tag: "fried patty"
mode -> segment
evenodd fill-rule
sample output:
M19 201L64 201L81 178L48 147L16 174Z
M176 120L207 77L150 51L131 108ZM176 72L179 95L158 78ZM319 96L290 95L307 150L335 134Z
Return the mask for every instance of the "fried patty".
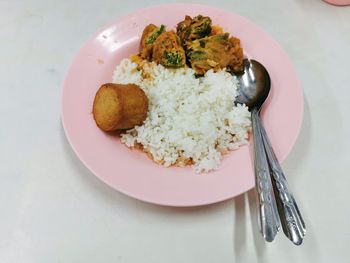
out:
M134 84L122 84L106 83L100 87L96 94L93 105L93 116L98 127L104 131L113 131L132 128L143 123L147 116L148 106L148 100L143 90Z

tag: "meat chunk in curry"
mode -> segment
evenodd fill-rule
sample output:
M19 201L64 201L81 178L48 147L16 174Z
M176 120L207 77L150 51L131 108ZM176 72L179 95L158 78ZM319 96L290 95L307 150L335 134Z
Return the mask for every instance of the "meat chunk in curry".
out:
M182 44L186 44L187 41L191 41L194 40L208 36L211 32L212 28L211 27L212 22L210 18L200 15L197 16L193 18L189 17L191 16L186 16L184 21L181 22L177 24L177 34L180 38Z
M166 67L175 68L184 67L186 62L185 52L182 46L178 37L174 31L171 31L162 33L154 42L152 57L152 61L153 61Z
M196 74L201 75L205 74L206 71L213 69L216 71L220 69L225 68L232 73L241 73L243 70L243 51L240 45L239 39L233 37L229 38L229 33L219 34L195 40L191 42L188 42L186 53L191 67L195 70Z
M143 32L140 43L139 50L141 58L150 60L152 53L153 49L153 45L157 38L164 32L165 32L165 26L161 24L160 28L153 24L149 24L151 25L146 26Z

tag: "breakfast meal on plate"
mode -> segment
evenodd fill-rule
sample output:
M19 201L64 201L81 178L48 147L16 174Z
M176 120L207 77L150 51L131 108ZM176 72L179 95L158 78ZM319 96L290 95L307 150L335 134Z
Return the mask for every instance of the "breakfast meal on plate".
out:
M93 105L93 115L98 127L104 131L122 130L121 141L129 148L140 149L149 155L155 162L164 166L193 166L197 173L210 171L218 168L224 154L247 143L248 136L251 126L249 109L244 105L235 105L235 100L239 86L236 76L243 73L243 51L239 39L224 32L220 26L213 26L211 18L199 15L193 18L188 16L176 26L176 31L167 29L163 24L159 26L151 24L144 28L139 45L139 53L121 61L113 73L112 82L102 85L96 94Z

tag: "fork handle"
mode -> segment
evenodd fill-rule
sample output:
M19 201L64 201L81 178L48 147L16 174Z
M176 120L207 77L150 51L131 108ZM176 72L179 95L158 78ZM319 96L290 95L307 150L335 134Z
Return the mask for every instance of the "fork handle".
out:
M293 196L288 187L288 184L281 167L276 157L266 132L261 122L258 122L259 128L270 167L272 175L272 181L275 193L278 211L280 218L282 227L285 234L295 245L300 245L302 242L306 231L305 224L298 207L296 202Z
M279 229L279 221L275 198L273 190L269 167L261 135L259 131L259 111L253 108L251 112L252 116L252 127L253 131L254 151L254 158L255 178L258 201L259 208L258 213L258 222L260 230L265 240L271 242L273 241Z

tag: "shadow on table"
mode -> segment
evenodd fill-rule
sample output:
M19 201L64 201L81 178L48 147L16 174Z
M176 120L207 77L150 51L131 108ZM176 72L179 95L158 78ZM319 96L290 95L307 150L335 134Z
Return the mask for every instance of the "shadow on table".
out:
M298 179L298 175L300 170L304 165L306 158L310 153L310 145L312 130L312 118L310 110L309 104L306 97L304 97L304 111L303 120L299 135L291 151L285 161L283 162L282 167L284 168L284 172L289 183L292 184Z
M303 244L299 246L295 246L284 234L282 228L278 233L275 240L271 243L266 242L263 238L258 227L257 216L257 200L255 190L254 188L246 193L238 196L233 199L235 208L234 215L233 238L233 251L235 259L235 262L246 262L249 257L249 262L270 262L274 260L271 256L276 255L276 251L278 249L280 254L288 255L288 259L285 259L285 262L299 262L297 258L302 258L307 259L307 262L319 262L322 252L320 249L318 240L322 235L315 232L315 228L312 223L307 213L304 212L303 215L306 225L307 232ZM249 242L252 242L254 247L254 253L249 252ZM250 221L250 225L246 224Z
M248 227L252 229L253 241L257 259L259 263L264 259L264 255L266 250L266 243L262 237L258 228L257 219L257 209L256 211L257 202L254 188L249 191L234 198L234 202L235 208L233 242L234 248L234 254L236 262L241 262L247 258L247 236L248 232ZM251 222L251 226L247 226L247 222ZM250 220L247 218L250 217Z

